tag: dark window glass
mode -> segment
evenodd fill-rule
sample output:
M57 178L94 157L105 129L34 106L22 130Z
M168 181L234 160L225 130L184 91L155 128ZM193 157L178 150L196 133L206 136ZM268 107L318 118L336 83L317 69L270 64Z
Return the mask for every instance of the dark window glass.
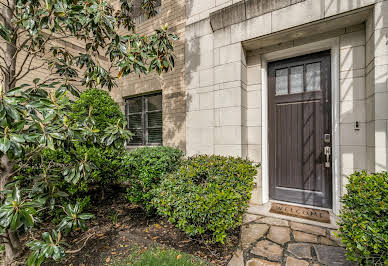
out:
M126 115L128 123L128 129L135 135L130 143L132 145L162 145L163 141L162 134L163 136L162 109L162 93L147 95L126 99Z

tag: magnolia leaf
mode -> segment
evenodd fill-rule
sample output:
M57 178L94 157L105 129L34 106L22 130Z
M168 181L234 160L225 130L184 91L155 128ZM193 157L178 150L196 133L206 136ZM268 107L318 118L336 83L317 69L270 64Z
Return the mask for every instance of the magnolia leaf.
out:
M4 154L7 153L8 149L9 150L11 142L10 144L10 140L4 137L5 138L1 138L0 141L0 151L4 153Z

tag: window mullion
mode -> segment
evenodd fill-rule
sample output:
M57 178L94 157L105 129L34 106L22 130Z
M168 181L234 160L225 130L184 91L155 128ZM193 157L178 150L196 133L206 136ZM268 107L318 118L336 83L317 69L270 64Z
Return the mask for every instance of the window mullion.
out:
M145 111L144 113L145 107L145 98L146 97L142 96L142 117L141 121L142 125L142 145L146 145L145 128L145 121L144 123L145 117Z
M147 112L148 108L148 97L144 96L144 124L145 132L144 130L145 134L145 145L148 145L149 144L148 131L148 116Z

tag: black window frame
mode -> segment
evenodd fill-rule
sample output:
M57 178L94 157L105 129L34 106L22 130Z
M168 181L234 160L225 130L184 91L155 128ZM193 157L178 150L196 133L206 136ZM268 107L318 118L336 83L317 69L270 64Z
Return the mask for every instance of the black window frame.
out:
M162 92L154 92L150 93L141 95L133 96L125 98L125 114L127 122L127 129L131 131L129 120L130 115L141 115L141 128L137 128L142 130L142 139L141 143L137 142L130 141L128 145L131 146L163 146L163 97ZM160 102L161 110L156 110L148 111L148 98L152 97L155 96L161 96L161 104ZM148 114L153 113L158 113L159 111L161 114L161 126L148 126ZM148 135L149 129L158 129L159 127L161 131L160 142L148 142ZM129 105L128 100L141 99L141 112L135 112L129 113ZM136 128L132 128L132 130L134 129Z

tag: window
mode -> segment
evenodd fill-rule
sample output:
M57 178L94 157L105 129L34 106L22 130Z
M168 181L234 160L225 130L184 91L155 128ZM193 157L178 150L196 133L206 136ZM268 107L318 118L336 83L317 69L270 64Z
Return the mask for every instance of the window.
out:
M129 145L149 145L147 146L161 145L163 144L162 133L163 133L162 114L162 93L147 95L131 98L126 99L126 115L128 124L128 128L134 135Z
M315 63L309 63L302 65L292 66L285 68L275 69L275 95L279 96L282 95L294 94L306 92L312 92L321 90L321 62Z

